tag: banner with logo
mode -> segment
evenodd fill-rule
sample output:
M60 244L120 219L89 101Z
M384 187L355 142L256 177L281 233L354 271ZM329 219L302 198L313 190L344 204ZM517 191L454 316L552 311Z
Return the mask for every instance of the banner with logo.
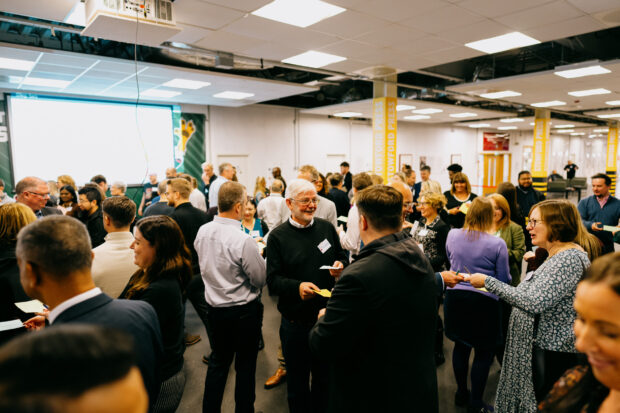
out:
M547 154L546 150L549 142L550 130L550 115L548 110L537 110L536 112L534 130L532 156L532 165L531 170L533 181L533 187L538 190L546 193L547 187L547 172L546 168L547 164L546 158Z
M373 98L373 172L383 177L385 183L387 183L387 178L397 172L397 159L396 155L397 133L397 113L396 108L397 102L397 98L389 97Z
M200 181L202 174L202 165L205 161L205 120L206 118L204 114L183 113L175 110L173 114L174 135L173 139L174 149L174 165L178 172L183 172L193 176Z
M606 174L611 177L612 182L610 190L615 197L616 189L617 165L618 130L618 125L611 127L610 125L608 133L607 149L606 168Z

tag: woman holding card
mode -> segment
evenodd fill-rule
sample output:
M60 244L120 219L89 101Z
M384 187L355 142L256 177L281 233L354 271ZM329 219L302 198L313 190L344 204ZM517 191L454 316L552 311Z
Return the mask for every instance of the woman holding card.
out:
M462 205L468 206L478 195L471 193L471 186L467 176L463 173L459 172L454 174L452 181L452 185L449 191L443 192L447 200L446 207L448 215L447 218L447 223L453 228L462 228L465 222L465 213L463 212Z
M497 344L501 339L500 318L500 306L497 295L480 290L467 283L462 283L447 289L444 306L446 336L455 343L453 354L453 367L457 385L455 400L456 406L468 406L472 412L490 412L490 407L485 405L482 399L489 370L494 358ZM485 198L475 198L465 218L463 229L454 229L449 232L446 247L452 270L465 274L473 272L483 273L500 283L510 283L508 251L505 242L501 239L490 234L493 224L493 207L491 201ZM467 379L469 368L469 360L472 349L476 350L471 370L471 396L468 390Z

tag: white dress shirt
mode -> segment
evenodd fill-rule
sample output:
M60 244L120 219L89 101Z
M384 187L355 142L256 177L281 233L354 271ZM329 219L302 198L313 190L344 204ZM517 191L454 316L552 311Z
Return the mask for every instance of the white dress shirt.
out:
M198 231L194 245L198 256L201 275L205 285L205 298L208 304L214 307L229 307L243 305L253 301L258 297L262 288L266 282L266 266L265 261L260 254L256 241L249 235L243 232L240 227L240 221L216 216L213 221L202 226Z
M130 278L139 268L134 262L134 253L130 246L134 240L133 234L126 232L112 232L107 234L104 243L93 249L94 255L91 272L96 286L111 297L117 299L127 284Z
M192 206L205 212L207 211L206 200L204 195L201 191L197 189L193 189L191 193L190 192L189 200L192 205Z
M78 304L96 296L102 293L101 289L97 288L94 288L85 292L75 296L63 302L50 311L48 315L48 320L51 325L59 315L66 310Z
M212 207L217 207L218 205L218 196L219 190L222 184L228 181L227 179L221 176L218 176L211 184L209 188L209 206Z
M268 197L263 199L258 203L257 210L258 218L265 222L270 231L272 230L286 220L286 211L288 210L285 199L282 196L282 194L272 193Z
M360 234L359 229L359 212L357 206L353 205L350 209L348 214L347 225L347 232L341 231L339 234L342 248L347 250L351 252L350 260L352 260L352 256L359 253L361 242Z

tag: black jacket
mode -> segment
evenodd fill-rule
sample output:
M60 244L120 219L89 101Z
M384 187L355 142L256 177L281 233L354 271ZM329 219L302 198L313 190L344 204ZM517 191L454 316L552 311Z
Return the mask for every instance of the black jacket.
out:
M436 370L434 355L434 341L437 313L437 286L436 279L429 262L415 244L413 239L401 232L376 240L363 247L356 259L343 273L328 302L325 316L316 323L310 334L310 347L315 357L329 361L330 367L330 384L329 413L419 412L436 413L438 409Z
M335 188L331 188L327 196L328 199L332 200L335 204L338 217L342 216L347 217L349 210L351 206L347 193L342 190Z
M24 291L21 285L19 271L15 255L15 245L0 243L0 322L18 319L25 321L34 315L24 313L13 304L17 302L29 301L31 300ZM24 328L0 332L0 344L1 344L26 331Z
M86 217L83 217L82 219L87 228L91 241L92 248L95 248L105 242L105 237L107 233L104 228L103 223L103 216L101 208L98 208L94 213Z
M182 231L186 245L191 253L192 257L192 268L193 274L199 274L200 271L197 254L194 247L194 242L198 231L201 226L208 222L208 218L207 213L194 207L188 201L177 206L172 213L170 217L176 221Z
M157 314L151 305L145 302L113 299L102 293L67 309L58 315L51 327L57 324L78 323L100 325L121 330L131 335L134 339L138 366L141 371L151 403L154 403L159 392L160 382L160 366L162 358L162 342Z

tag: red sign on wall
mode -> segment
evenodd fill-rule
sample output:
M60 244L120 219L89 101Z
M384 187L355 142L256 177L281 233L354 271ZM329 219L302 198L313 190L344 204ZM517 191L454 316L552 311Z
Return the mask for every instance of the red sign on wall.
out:
M483 132L483 151L509 151L509 141L508 134L504 133L497 133Z

